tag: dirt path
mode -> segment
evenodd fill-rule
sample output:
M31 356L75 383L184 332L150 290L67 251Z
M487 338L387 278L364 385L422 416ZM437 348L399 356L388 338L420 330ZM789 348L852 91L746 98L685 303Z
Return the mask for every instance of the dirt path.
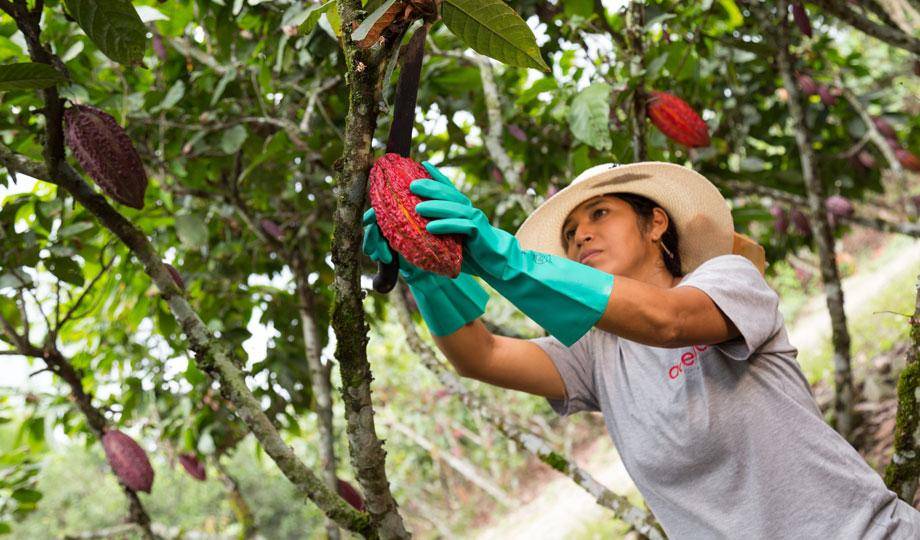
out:
M470 535L481 540L495 540L543 538L561 539L571 537L588 524L604 519L612 515L609 511L597 505L587 493L565 477L560 476L543 486L539 495L530 502L492 524ZM844 280L843 285L847 314L852 315L864 308L880 287L906 272L917 274L920 269L920 241L916 241L894 260L871 273L858 274ZM791 341L800 351L816 348L830 333L830 321L823 294L816 290L815 294L789 331ZM598 440L588 462L580 464L597 477L599 481L618 494L627 495L635 492L635 488L607 436Z
M850 317L863 310L866 304L870 302L881 287L908 272L916 276L920 270L920 239L904 249L889 263L871 273L857 274L843 280L844 308L847 316ZM814 350L830 337L830 319L824 295L818 289L803 309L794 326L789 329L790 342L801 352Z
M538 497L484 529L470 536L482 540L535 539L564 539L585 525L605 518L611 515L608 510L596 504L592 497L566 477L559 476L543 486ZM591 451L589 461L580 464L612 491L622 495L627 495L635 491L635 486L629 477L609 439L605 436L597 441Z

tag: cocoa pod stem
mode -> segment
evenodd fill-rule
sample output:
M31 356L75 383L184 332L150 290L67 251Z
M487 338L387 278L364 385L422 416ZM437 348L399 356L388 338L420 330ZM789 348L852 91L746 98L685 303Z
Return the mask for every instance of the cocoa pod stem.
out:
M399 265L397 252L388 244L388 248L391 255L391 260L388 264L378 260L378 272L373 278L373 289L379 293L385 294L390 292L394 287L398 279L398 275Z

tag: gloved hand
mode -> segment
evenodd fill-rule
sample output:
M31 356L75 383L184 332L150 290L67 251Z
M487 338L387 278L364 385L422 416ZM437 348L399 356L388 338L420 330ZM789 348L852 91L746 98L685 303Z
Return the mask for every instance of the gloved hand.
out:
M613 275L564 257L521 249L518 240L510 233L492 226L482 211L478 209L435 167L427 162L422 162L433 179L416 179L410 185L410 191L429 200L417 204L415 208L420 215L432 219L425 228L433 234L465 234L462 269L483 279L528 316L567 346L572 345L597 323L603 314L613 287Z
M462 273L453 279L423 270L408 262L397 252L400 274L409 287L415 299L423 318L434 336L444 336L454 333L465 324L474 320L483 314L489 297L487 293L471 275ZM363 214L364 233L362 251L376 262L389 263L392 259L389 247L378 226L374 209L370 208Z

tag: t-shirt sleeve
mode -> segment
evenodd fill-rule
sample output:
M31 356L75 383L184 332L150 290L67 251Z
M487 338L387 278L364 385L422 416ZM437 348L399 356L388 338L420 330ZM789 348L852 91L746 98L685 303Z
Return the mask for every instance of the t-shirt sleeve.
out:
M565 416L581 411L599 411L594 372L595 361L588 342L593 333L593 329L571 346L567 347L556 338L552 336L536 338L528 340L538 345L549 356L563 381L566 395L562 400L548 399L549 404L558 414Z
M740 337L716 345L725 355L737 360L746 360L765 345L782 329L783 323L782 317L778 309L779 298L776 292L768 285L754 265L747 258L733 254L716 257L705 262L676 286L691 286L701 290L708 295L722 312L733 322L740 332Z

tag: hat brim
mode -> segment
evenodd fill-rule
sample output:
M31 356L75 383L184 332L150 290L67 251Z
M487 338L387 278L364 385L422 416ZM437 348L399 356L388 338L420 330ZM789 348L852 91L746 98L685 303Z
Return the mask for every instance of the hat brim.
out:
M515 234L522 248L566 257L562 242L562 225L569 214L583 202L596 196L608 193L632 193L649 198L667 211L677 228L682 273L686 274L692 271L706 260L732 252L734 227L728 204L713 184L696 171L676 164L661 162L642 162L628 165L605 164L593 167L580 174L571 184L548 199L527 218Z

